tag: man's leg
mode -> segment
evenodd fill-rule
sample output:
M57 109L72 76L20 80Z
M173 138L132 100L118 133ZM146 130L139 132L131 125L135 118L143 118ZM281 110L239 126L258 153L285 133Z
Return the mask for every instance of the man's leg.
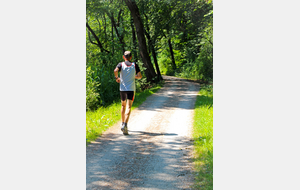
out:
M127 99L126 107L125 118L125 122L127 125L130 116L131 110L132 105L133 101L129 99Z
M121 109L122 121L122 125L121 129L124 135L128 135L128 129L127 124L130 116L132 104L134 99L134 94L136 94L132 91L125 91L121 93L121 102L122 106Z
M127 93L123 91L120 91L121 103L121 112L122 126L124 125L125 121L125 115L126 105Z
M126 112L125 114L126 110L126 99L125 101L121 101L122 106L121 109L121 114L122 120L121 131L122 131L124 135L128 135L128 133L127 126L125 122L126 118ZM128 103L128 100L127 101Z
M133 91L129 91L127 94L126 110L125 115L125 125L127 125L127 123L128 123L131 111L131 108L134 100L135 92Z
M121 113L122 123L126 122L125 121L125 117L126 103L126 99L125 101L121 101Z

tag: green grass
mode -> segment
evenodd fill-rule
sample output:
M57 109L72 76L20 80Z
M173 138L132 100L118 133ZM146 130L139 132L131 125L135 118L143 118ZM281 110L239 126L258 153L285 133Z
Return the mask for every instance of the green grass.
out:
M88 144L92 141L93 141L103 133L103 132L116 123L121 119L121 101L114 103L107 107L101 107L99 108L95 111L87 111L86 114L86 143ZM133 110L143 103L146 99L146 98L154 93L159 89L161 88L163 84L161 83L154 86L139 93L136 93L134 101L132 106L132 110Z
M179 73L175 73L175 77L188 80L201 83L202 84L207 84L212 85L213 81L211 80L206 81L198 79L192 76L188 77L184 76L186 75L182 75Z
M193 133L195 152L195 157L194 159L196 172L195 189L209 190L213 190L213 94L211 85L205 85L207 86L202 86L196 101L195 108L194 124Z

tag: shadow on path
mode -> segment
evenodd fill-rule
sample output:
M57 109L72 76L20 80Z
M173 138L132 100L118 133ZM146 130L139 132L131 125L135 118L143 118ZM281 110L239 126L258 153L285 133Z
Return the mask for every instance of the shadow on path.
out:
M194 102L197 96L199 89L199 85L194 83L190 83L181 79L173 80L166 78L166 84L156 93L151 96L138 108L134 112L130 119L129 128L129 135L125 136L121 134L120 127L116 125L103 134L103 136L87 147L86 172L86 179L87 189L131 189L135 190L146 189L190 189L193 181L191 151L192 153L192 142L188 136L183 135L188 133L192 126L190 120L191 115L194 108Z

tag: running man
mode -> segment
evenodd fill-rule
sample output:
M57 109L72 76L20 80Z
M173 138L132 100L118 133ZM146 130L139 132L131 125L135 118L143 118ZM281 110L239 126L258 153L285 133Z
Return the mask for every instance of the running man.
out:
M142 77L140 70L137 64L129 61L133 58L130 51L125 51L123 56L124 62L119 63L116 67L114 71L116 82L120 83L120 87L121 105L122 103L121 110L121 116L122 120L121 131L122 131L124 135L128 135L128 126L127 126L129 118L131 111L131 107L134 100L135 93L136 87L135 83L135 79L141 79ZM120 78L118 77L118 73L120 70Z

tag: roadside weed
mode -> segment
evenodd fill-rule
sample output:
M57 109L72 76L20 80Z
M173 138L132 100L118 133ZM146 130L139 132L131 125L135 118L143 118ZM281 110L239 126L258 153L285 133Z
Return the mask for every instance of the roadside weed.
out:
M195 152L195 158L194 158L196 173L195 189L212 190L213 188L213 91L211 85L207 85L202 87L197 98L195 106L195 110L194 123L193 133Z

